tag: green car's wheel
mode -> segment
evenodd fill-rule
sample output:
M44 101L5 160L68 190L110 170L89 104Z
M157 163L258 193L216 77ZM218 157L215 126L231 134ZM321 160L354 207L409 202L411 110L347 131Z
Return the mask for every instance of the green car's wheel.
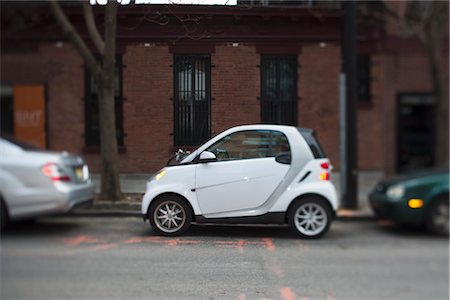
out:
M443 195L445 196L441 196L434 200L429 209L427 214L426 223L427 228L430 232L434 234L448 236L449 234L449 199L448 195Z

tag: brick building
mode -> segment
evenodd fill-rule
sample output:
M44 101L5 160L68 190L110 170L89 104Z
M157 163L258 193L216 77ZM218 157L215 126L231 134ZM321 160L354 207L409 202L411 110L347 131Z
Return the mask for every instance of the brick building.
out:
M148 173L161 168L177 147L194 147L209 137L235 125L264 122L288 124L314 128L335 168L339 168L339 74L341 70L341 10L338 2L295 1L290 6L274 7L239 5L234 7L214 6L180 6L134 5L118 8L116 110L121 173ZM414 166L427 166L433 162L433 127L430 117L433 113L432 89L427 58L419 42L387 26L358 28L358 164L360 170L377 170L389 174ZM42 145L46 148L83 154L94 172L99 170L98 118L95 86L79 55L61 33L41 2L35 9L42 16L38 23L7 32L14 26L7 17L2 17L1 87L2 105L2 133L18 134L18 112L21 93L43 99ZM86 38L81 7L66 5L65 12ZM413 142L420 152L407 154L401 151ZM103 10L97 9L96 16L100 25ZM2 11L10 9L15 5L2 3ZM411 125L407 123L414 119L422 120ZM417 125L425 135L417 135Z

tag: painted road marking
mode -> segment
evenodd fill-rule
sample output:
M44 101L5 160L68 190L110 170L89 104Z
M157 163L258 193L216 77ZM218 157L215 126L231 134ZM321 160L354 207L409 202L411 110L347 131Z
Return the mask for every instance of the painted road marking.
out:
M69 245L73 246L77 246L83 244L98 244L105 243L105 241L103 240L97 239L97 238L86 235L82 235L71 238L62 238L63 243Z
M271 269L274 274L279 278L283 278L284 276L284 271L281 265L276 257L272 259L271 265Z
M286 300L294 300L296 299L296 295L293 292L290 287L283 287L280 289L280 293L281 299Z

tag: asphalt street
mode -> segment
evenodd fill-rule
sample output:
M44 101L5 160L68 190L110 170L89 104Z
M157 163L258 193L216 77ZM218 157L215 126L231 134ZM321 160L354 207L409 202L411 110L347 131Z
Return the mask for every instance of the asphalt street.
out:
M57 217L16 224L3 233L1 239L1 299L247 299L327 299L448 299L449 279L448 238L430 237L424 232L397 228L390 225L373 221L334 221L329 233L320 240L300 240L285 227L192 227L185 235L175 238L157 237L145 222L136 218L76 217Z

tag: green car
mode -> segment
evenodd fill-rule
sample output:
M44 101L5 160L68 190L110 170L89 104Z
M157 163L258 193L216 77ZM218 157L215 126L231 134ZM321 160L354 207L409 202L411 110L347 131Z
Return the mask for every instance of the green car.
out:
M383 219L389 219L398 224L414 226L421 226L425 225L428 230L434 234L445 235L449 235L449 174L448 170L434 170L432 171L423 171L382 181L378 183L369 196L371 206L376 216Z

